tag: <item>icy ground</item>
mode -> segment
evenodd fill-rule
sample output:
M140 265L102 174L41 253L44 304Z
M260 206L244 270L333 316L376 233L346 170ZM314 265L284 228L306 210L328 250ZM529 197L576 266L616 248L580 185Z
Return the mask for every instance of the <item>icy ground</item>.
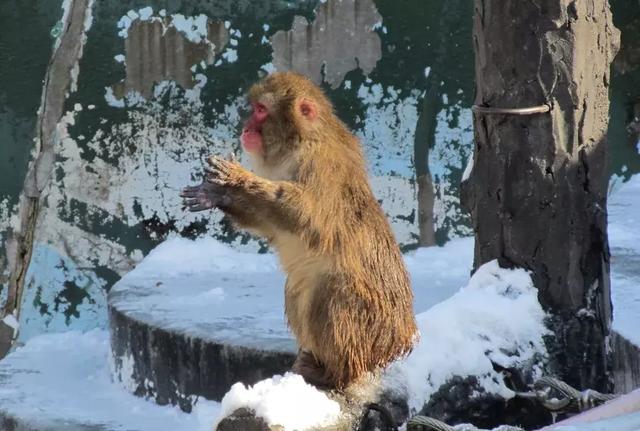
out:
M32 427L36 429L40 423L47 430L53 424L59 426L59 430L75 429L77 425L93 425L96 429L112 431L192 431L211 431L211 426L218 414L220 404L208 401L197 404L193 414L185 414L176 407L162 407L130 394L111 381L109 360L109 337L107 331L95 330L83 334L75 331L57 334L44 335L33 338L23 347L18 349L0 363L0 411L5 411L20 419L28 418Z
M614 311L613 329L640 347L640 182L640 175L635 175L631 180L615 188L609 199L608 206L609 225L608 230L611 255L611 271L612 299Z
M542 348L537 341L543 330L540 326L541 313L524 272L499 270L489 263L468 282L473 244L472 239L459 239L444 247L419 250L406 258L413 279L417 312L428 311L417 316L423 332L422 341L411 357L397 367L406 378L412 405L417 407L430 390L454 371L485 376L489 389L499 392L505 389L494 382L493 389L484 351L491 350L494 359L505 361L512 359L500 356L500 347L508 343L530 356ZM210 336L211 325L226 319L230 324L215 330L217 337L229 337L227 341L282 343L280 347L292 346L282 320L282 276L278 274L274 257L267 255L249 257L208 240L192 243L174 239L155 250L140 266L123 280L149 294L135 298L128 311L175 329ZM29 417L32 423L62 424L61 429L69 429L74 424L91 424L115 431L133 430L137 431L210 430L221 409L220 404L202 401L192 415L185 414L173 407L160 407L129 394L110 380L108 333L96 330L85 334L75 332L38 336L0 362L0 409L23 419ZM618 189L609 200L610 240L612 255L612 285L614 308L614 328L628 338L640 344L640 243L640 175ZM276 380L249 390L238 386L224 409L240 404L257 403L266 408L264 394L292 383L286 379ZM268 329L259 334L251 332L252 319L258 319ZM238 335L231 328L238 328L238 321L250 328ZM432 380L429 387L417 386L425 381L428 368ZM238 283L238 273L247 275L249 282ZM178 284L178 279L190 279L189 285ZM508 318L515 315L519 317L508 325ZM465 288L454 295L457 289L466 284Z

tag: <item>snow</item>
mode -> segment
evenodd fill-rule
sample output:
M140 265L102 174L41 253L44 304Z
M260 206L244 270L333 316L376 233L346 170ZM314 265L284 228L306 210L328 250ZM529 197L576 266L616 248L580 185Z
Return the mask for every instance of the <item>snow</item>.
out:
M276 271L278 267L277 258L272 254L257 254L238 251L227 245L212 238L203 238L195 241L178 237L174 237L155 248L136 268L134 272L130 273L140 276L155 276L159 273L169 275L188 275L206 272L238 271L249 272Z
M608 230L611 253L611 279L613 310L613 329L640 347L640 331L638 331L640 311L640 175L635 175L627 182L620 185L609 198L608 208L609 222Z
M211 238L204 238L193 241L181 238L172 238L157 247L139 265L112 288L110 302L120 311L139 321L206 340L257 348L296 352L296 345L285 323L283 289L285 279L275 255L238 251ZM412 278L415 296L414 306L417 311L423 311L454 294L456 290L466 282L471 268L473 248L472 238L450 241L447 246L420 249L404 257Z
M613 431L611 430L620 431L638 431L640 428L640 412L637 412L606 419L600 421L589 423L571 425L559 426L555 428L552 428L552 431Z
M106 331L96 330L85 333L73 331L64 333L44 335L32 338L24 347L20 347L0 362L0 410L19 418L29 418L34 429L45 429L36 426L40 424L47 429L53 424L59 424L61 429L72 429L80 425L113 431L173 431L177 430L210 431L221 406L217 402L200 400L192 414L187 414L172 406L160 406L125 392L121 387L110 380L109 361L109 336Z
M487 392L509 398L514 395L504 384L501 376L492 368L492 361L505 367L511 367L545 355L543 337L548 331L544 325L545 314L537 299L537 291L533 285L529 273L521 269L502 269L495 260L480 267L466 285L450 298L417 315L417 320L421 335L420 341L408 358L396 364L400 377L398 383L406 385L409 393L409 404L412 409L419 410L428 398L453 376L476 376L480 384ZM394 380L399 377L392 373Z
M474 164L474 160L473 158L474 156L472 152L469 156L461 181L463 182L468 180L470 177Z
M506 367L513 367L525 362L544 358L546 354L543 337L548 331L544 325L545 314L537 299L537 292L527 271L519 269L501 269L495 260L482 266L461 290L416 316L422 339L408 357L393 364L384 384L408 390L410 409L419 410L428 398L453 376L476 376L480 385L487 392L509 398L514 395L503 383L502 376L493 369L492 361ZM313 414L337 419L338 411L330 415L334 408L324 396L306 385L298 376L289 374L260 382L251 389L237 383L222 401L221 418L241 407L252 408L270 424L284 425L286 429L304 429L302 421L320 420L305 409L306 401L296 404L306 397L317 397ZM471 248L471 240L454 240L441 249L435 248L420 249L406 257L416 291L420 292L425 287L455 285L459 278L468 277L468 268L463 250ZM317 426L321 424L303 422L307 426Z
M301 376L291 373L287 373L283 376L276 376L261 381L249 388L241 383L236 383L222 399L220 420L229 415L239 408L246 407L255 411L257 416L262 417L270 425L280 425L286 430L302 430L314 427L330 426L336 423L340 417L340 407L338 403L330 399L322 392L305 382Z
M15 335L19 328L19 323L15 315L13 314L7 314L2 320L2 322L6 324L8 326L13 329Z

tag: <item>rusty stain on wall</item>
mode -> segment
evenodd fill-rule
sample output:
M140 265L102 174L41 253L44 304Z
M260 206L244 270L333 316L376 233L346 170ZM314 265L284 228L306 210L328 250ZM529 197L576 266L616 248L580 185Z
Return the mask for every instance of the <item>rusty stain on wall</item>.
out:
M382 55L380 38L374 29L383 21L372 0L330 0L318 6L315 19L311 24L303 16L296 16L293 21L292 29L288 31L278 31L270 39L273 49L273 64L278 71L292 70L305 74L318 83L325 81L333 88L337 88L349 71L359 68L367 75L371 72Z
M168 26L162 20L138 20L133 22L125 40L125 57L126 77L124 81L113 86L115 97L120 99L134 90L148 100L153 94L154 84L167 80L173 80L185 89L192 89L196 83L193 76L192 66L203 61L207 64L212 64L215 57L227 43L229 39L229 34L223 22L208 20L207 26L208 32L208 38L197 43L190 40L173 26Z

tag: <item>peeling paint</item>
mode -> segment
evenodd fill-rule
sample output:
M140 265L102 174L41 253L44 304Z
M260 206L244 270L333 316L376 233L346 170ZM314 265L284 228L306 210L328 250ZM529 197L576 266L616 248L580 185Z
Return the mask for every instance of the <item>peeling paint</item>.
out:
M326 82L333 88L338 88L348 72L359 68L367 75L372 72L382 55L380 38L375 31L376 24L382 22L382 18L379 14L372 0L330 0L316 7L314 21L310 23L303 16L295 16L290 31L277 31L270 39L273 50L273 63L278 71L292 70L305 74L317 83Z
M43 243L38 243L34 248L32 261L26 279L27 288L24 295L25 304L32 304L35 308L27 307L21 314L21 324L19 340L26 340L41 333L49 331L64 331L71 325L80 330L87 330L96 327L106 327L106 317L101 310L106 309L106 298L103 290L105 282L99 278L91 271L83 270L72 259L61 254L54 249ZM74 241L72 236L68 241Z
M379 84L370 83L359 87L357 94L366 107L363 130L356 132L362 142L368 165L369 171L373 177L372 184L376 197L382 201L382 207L390 219L397 240L404 245L413 243L419 234L415 178L413 166L413 142L418 115L417 108L419 92L415 92L407 98L400 98L397 90L392 87L384 88Z
M116 61L125 65L126 75L124 82L114 85L105 96L112 106L124 107L123 103L117 101L127 98L150 98L153 94L154 83L169 80L176 81L183 89L192 89L196 83L191 69L193 65L202 63L206 65L213 63L215 57L229 41L229 33L222 22L209 20L204 14L189 18L179 13L168 17L152 16L152 8L148 7L135 11L131 10L119 20L117 27L121 29L118 34L125 39L125 54L116 55ZM139 96L130 96L135 92Z
M156 224L169 226L178 231L194 223L203 223L211 233L221 232L221 215L217 212L202 214L184 213L178 191L201 175L203 157L212 153L229 154L234 148L239 106L243 103L240 97L224 109L214 127L205 127L198 87L185 91L169 80L155 86L153 100L140 102L135 110L127 112L128 121L111 127L106 133L100 131L81 145L68 135L67 128L75 123L76 110L67 112L58 127L61 141L56 151L59 155L55 170L66 172L64 176L54 180L45 191L46 201L56 204L43 206L38 224L38 250L47 249L33 256L29 282L30 286L41 286L52 295L44 297L44 303L49 303L61 293L37 275L46 273L56 286L61 286L60 280L83 279L92 289L90 293L91 302L82 305L83 315L102 316L104 281L92 273L74 269L104 267L121 276L133 268L143 257L142 250L129 250L122 244L95 233L86 225L87 220L96 219L102 224L121 223L133 228L145 220L153 220ZM58 330L67 321L42 313L37 308L26 307L24 337L44 330ZM82 147L95 151L99 155L90 162L84 159ZM238 238L237 246L257 251L261 246L254 240L241 245ZM33 304L40 288L30 288L25 304ZM157 100L166 97L175 101L175 110L168 109ZM65 262L65 272L51 270L55 259ZM191 126L179 124L185 115L189 116ZM162 239L152 230L149 236L157 241ZM105 323L94 316L92 325ZM202 86L207 79L201 75Z
M437 229L445 231L448 238L473 235L473 231L465 221L468 217L461 207L459 195L459 180L466 167L465 162L472 156L473 144L472 111L459 105L447 105L437 116L436 136L435 145L429 152L429 164L432 177L435 195L434 208L434 222Z

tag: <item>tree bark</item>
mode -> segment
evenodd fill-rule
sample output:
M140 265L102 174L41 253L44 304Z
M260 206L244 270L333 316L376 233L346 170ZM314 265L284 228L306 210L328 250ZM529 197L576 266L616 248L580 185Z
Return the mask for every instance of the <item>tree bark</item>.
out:
M476 80L476 105L499 108L521 108L549 104L551 112L532 115L474 114L475 153L472 173L464 188L465 207L471 212L476 239L474 268L497 258L502 266L522 267L531 271L542 304L551 315L550 327L555 334L548 341L551 364L557 373L569 383L582 388L611 389L610 360L607 347L611 318L606 200L608 178L606 136L608 117L609 66L619 47L619 31L613 26L608 0L475 0L474 33Z

